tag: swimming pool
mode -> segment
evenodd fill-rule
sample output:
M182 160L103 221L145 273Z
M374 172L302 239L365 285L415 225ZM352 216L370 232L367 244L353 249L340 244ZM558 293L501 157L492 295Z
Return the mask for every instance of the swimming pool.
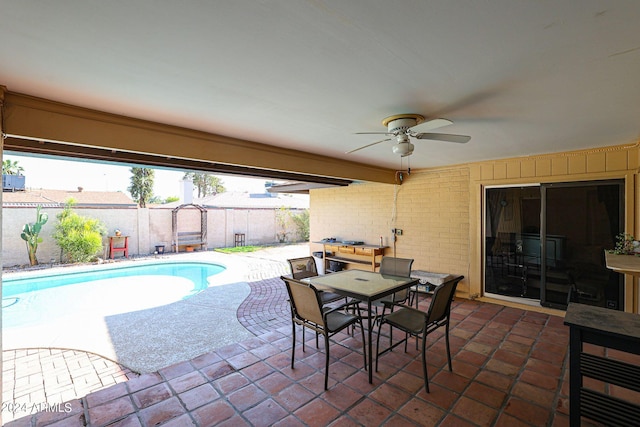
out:
M2 303L3 328L33 326L67 316L85 313L89 316L104 316L152 308L188 298L207 288L211 276L218 274L226 269L222 265L200 262L171 262L126 266L78 272L63 272L59 274L33 277L4 278Z

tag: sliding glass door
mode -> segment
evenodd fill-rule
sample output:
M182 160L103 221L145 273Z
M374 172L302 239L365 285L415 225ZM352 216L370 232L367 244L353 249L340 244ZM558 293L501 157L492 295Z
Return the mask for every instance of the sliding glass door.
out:
M534 285L530 269L530 257L529 252L536 249L530 247L532 243L528 236L539 236L541 224L540 220L541 198L540 186L499 188L490 188L486 189L485 252L485 293L536 300L540 299L540 284Z
M484 289L486 294L507 298L512 298L557 308L565 308L570 297L583 303L618 309L622 308L622 276L609 270L604 265L604 250L614 247L616 235L622 231L623 197L624 181L597 181L587 182L508 187L487 188L485 194L485 248Z
M542 235L545 241L546 252L541 304L553 307L562 307L566 305L566 285L570 285L574 292L573 299L582 303L615 309L623 309L623 284L621 275L605 267L604 251L615 247L616 236L624 230L623 211L624 181L600 181L560 184L542 184L543 216L543 228Z

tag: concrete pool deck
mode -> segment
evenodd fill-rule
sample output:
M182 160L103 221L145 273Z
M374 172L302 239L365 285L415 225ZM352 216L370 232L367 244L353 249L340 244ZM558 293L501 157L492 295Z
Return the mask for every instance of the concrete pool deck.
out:
M115 316L111 319L92 319L71 316L56 323L34 328L12 328L3 332L3 401L62 402L135 377L140 373L148 373L254 336L265 329L264 320L273 316L262 311L259 280L277 277L288 272L286 259L309 254L308 244L301 244L269 248L251 253L229 255L210 251L185 254L166 254L160 258L170 260L199 260L217 263L228 267L225 272L215 276L213 286L196 296L161 307ZM136 263L142 260L132 260L121 263ZM202 328L194 328L193 324L202 324Z

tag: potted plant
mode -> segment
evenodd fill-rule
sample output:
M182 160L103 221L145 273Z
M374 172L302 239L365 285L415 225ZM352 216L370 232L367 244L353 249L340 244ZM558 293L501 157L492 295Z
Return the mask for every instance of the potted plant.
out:
M616 244L614 249L609 251L609 253L620 255L627 255L638 254L640 251L640 242L636 240L633 235L625 233L619 233L616 238Z

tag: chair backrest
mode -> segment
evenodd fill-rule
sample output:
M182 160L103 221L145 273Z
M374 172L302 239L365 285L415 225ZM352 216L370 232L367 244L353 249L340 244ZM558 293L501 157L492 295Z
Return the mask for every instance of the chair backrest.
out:
M386 256L382 258L379 270L380 274L385 275L389 275L405 277L410 277L412 265L414 261L413 259L390 257ZM396 302L403 302L407 300L409 293L409 289L405 289L395 293L391 297L391 301Z
M465 277L463 276L458 276L436 287L434 291L427 315L427 324L441 321L449 316L451 304L453 300L458 283Z
M310 257L305 257L290 259L287 260L290 266L293 279L302 279L304 278L318 276L315 260L313 257L309 256Z
M324 325L322 310L322 305L316 288L313 285L282 277L286 285L294 316L306 320L310 321L319 325Z
M404 277L410 277L412 265L414 261L413 259L390 257L386 256L382 258L379 270L380 274L387 275L399 276Z

